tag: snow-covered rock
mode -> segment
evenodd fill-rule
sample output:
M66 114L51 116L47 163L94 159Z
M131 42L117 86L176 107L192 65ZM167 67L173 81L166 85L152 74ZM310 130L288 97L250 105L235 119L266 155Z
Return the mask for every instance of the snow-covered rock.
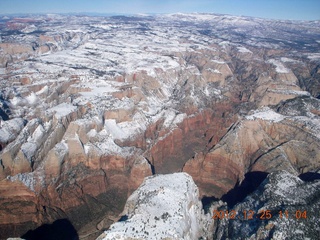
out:
M201 201L198 200L199 194L198 189L190 176L185 173L176 173L165 175L157 175L146 178L142 184L128 199L122 217L123 221L120 221L112 225L108 231L107 231L98 238L100 240L123 239L178 239L191 240L200 238L202 234L202 223L203 213Z
M285 171L278 171L270 174L257 190L231 209L224 207L217 210L224 212L228 211L236 214L234 219L229 217L218 219L218 223L216 239L229 239L240 240L267 239L320 239L320 221L319 217L320 201L320 181L316 180L308 182L304 182L299 178Z
M1 125L2 125L0 129L0 144L2 143L4 144L9 142L13 140L17 137L19 133L23 128L25 124L25 120L24 120L21 118L15 118L10 120L2 122Z
M281 121L286 117L282 115L278 113L277 113L271 109L267 107L264 107L264 108L256 110L253 114L246 116L246 119L250 120L261 119L270 121L275 122L279 122Z

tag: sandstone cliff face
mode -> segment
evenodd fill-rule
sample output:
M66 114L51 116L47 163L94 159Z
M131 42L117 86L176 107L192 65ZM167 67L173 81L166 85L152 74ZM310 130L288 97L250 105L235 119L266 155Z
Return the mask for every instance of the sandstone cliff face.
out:
M200 152L217 143L222 136L226 133L229 125L233 122L235 118L232 114L232 107L228 104L221 103L215 105L215 111L208 109L189 117L185 119L180 123L177 126L172 132L167 133L165 129L161 131L157 130L153 130L153 134L159 132L158 140L151 147L146 153L146 156L153 165L157 173L170 173L183 170L182 168L188 159L193 156L195 152ZM226 118L220 118L223 114Z
M97 221L101 221L107 214L108 217L105 222L99 229L107 227L112 221L112 217L116 218L121 211L129 193L138 187L145 176L151 175L150 166L145 159L135 160L130 160L119 157L106 158L100 157L100 167L95 169L89 167L82 163L72 164L75 159L66 157L58 166L59 170L56 174L55 168L51 165L44 169L40 167L35 171L28 173L20 173L1 182L2 186L1 191L3 194L1 198L1 204L8 207L1 209L2 223L1 233L5 236L11 235L15 232L25 232L29 229L32 229L44 222L52 222L56 219L68 218L78 230L80 235L93 229L97 230L96 225L86 228L86 224L92 221L97 224ZM23 201L23 217L21 217L21 208L19 206ZM131 162L132 166L125 166Z
M294 174L304 173L319 168L319 163L320 154L319 150L318 117L303 121L297 117L292 117L279 114L268 108L265 108L248 116L231 127L226 135L222 138L220 142L207 152L198 154L192 159L186 163L183 170L192 175L201 190L201 194L205 196L213 196L220 198L234 187L237 183L241 183L244 179L245 174L252 171L271 172L278 170L286 170Z
M144 177L152 174L149 163L139 155L133 153L129 156L114 155L105 155L98 149L94 147L84 148L84 144L90 144L91 138L87 134L89 130L101 131L102 126L99 121L76 122L75 119L80 118L83 113L75 108L64 116L57 111L49 123L43 124L39 121L29 121L13 142L6 146L1 155L2 196L1 201L2 205L7 207L1 209L1 223L1 236L12 236L15 232L21 234L46 222L52 222L56 219L68 218L82 235L82 227L84 232L95 230L98 231L95 225L86 227L86 225L93 220L96 224L103 219L105 215L116 218L120 212L129 194L140 185ZM113 220L107 219L100 229L108 226ZM20 217L22 208L16 207L23 202L24 215Z

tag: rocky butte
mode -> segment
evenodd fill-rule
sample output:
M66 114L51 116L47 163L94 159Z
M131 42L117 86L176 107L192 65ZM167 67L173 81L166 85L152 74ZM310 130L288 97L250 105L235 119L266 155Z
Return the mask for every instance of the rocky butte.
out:
M37 234L59 233L58 239L77 239L90 240L114 230L131 229L119 237L156 239L150 234L171 229L172 235L162 235L169 238L194 239L199 237L245 239L293 238L293 234L302 238L318 239L319 230L312 227L313 221L316 227L316 216L311 216L303 226L295 219L281 222L277 214L295 214L302 205L300 221L304 215L319 211L320 125L320 21L282 21L214 14L169 14L152 16L145 15L100 17L67 15L36 15L18 18L0 17L0 240L15 236L33 240ZM276 218L256 221L234 221L230 219L211 219L214 211L253 211L260 214L270 210ZM138 230L142 212L149 221L144 224L148 237ZM150 209L143 204L152 204L166 211ZM58 230L62 227L69 235L63 237ZM183 216L191 221L181 222L177 216ZM159 218L160 228L151 218ZM284 226L297 231L283 231ZM161 204L162 192L167 200Z

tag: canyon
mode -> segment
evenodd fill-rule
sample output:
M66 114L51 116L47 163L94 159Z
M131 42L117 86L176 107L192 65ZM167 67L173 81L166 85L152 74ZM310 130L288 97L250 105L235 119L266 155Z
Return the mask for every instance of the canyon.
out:
M194 198L220 200L232 207L279 171L286 171L293 178L309 173L320 174L320 30L318 21L285 21L212 14L176 14L120 16L45 15L2 17L0 21L0 206L0 239L28 236L41 226L66 219L81 240L95 239L119 219L128 199L141 184L153 175L171 176L170 181L175 181L174 173L183 172L191 176L199 192ZM232 235L223 231L229 222L217 226L220 236ZM266 191L261 185L260 192Z

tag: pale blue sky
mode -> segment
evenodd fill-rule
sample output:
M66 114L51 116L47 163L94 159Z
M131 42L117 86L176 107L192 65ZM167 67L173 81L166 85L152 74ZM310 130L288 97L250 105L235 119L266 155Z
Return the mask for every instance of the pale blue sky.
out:
M115 13L126 13L130 14L141 13L153 13L198 12L217 13L237 15L251 16L267 18L284 19L313 20L320 20L320 0L192 0L114 0L25 0L0 0L0 14L17 13L57 13L80 12Z

